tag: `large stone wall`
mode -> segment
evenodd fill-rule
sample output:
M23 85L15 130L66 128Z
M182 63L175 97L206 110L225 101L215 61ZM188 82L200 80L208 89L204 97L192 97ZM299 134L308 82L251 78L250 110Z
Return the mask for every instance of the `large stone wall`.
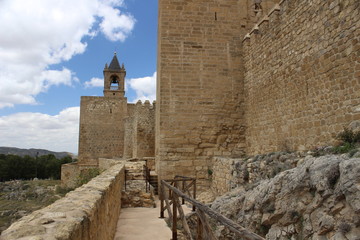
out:
M118 219L120 214L121 204L121 194L124 178L124 164L117 164L104 172L86 184L69 193L63 198L57 201L49 206L22 218L10 226L7 230L3 231L0 240L18 239L27 240L33 239L44 240L64 239L69 240L113 240Z
M241 155L245 150L243 91L243 76L242 37L258 17L255 13L253 1L247 0L215 0L181 1L159 0L158 58L157 75L156 142L156 168L160 178L172 178L176 173L199 178L207 178L207 168L211 163L211 155ZM274 1L262 1L262 11L267 12Z
M139 100L136 104L127 104L128 108L128 116L125 121L125 127L124 150L124 158L132 158L155 157L155 102L151 105L148 100L143 103Z
M152 106L149 101L145 101L144 104L137 102L136 107L136 113L135 118L133 124L134 128L133 143L133 157L137 158L150 157L155 157L155 101Z
M260 25L255 27L244 43L245 47L245 64L246 68L245 81L246 146L248 154L254 154L282 150L300 150L309 149L321 145L331 144L335 135L351 122L360 119L360 6L359 1L347 0L338 1L306 0L285 0L269 15L269 22L265 19Z
M98 165L98 158L109 158L122 157L124 149L124 120L127 115L127 99L118 97L99 97L81 96L80 119L79 150L79 165Z

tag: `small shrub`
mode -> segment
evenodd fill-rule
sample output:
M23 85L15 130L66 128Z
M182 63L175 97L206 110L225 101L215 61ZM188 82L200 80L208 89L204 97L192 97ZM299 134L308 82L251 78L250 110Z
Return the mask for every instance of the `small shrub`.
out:
M337 139L341 140L344 143L348 143L352 144L360 142L360 131L355 132L352 130L347 128L343 128L345 129L340 133L337 135Z
M268 225L262 224L260 225L258 230L260 235L264 237L267 235L271 227L271 224L270 226Z
M300 217L301 216L300 213L294 210L291 210L289 213L292 220L298 220Z
M332 167L327 174L327 180L329 185L331 189L334 189L334 187L338 180L340 176L340 172L339 167L340 166L336 165Z
M354 148L355 149L358 144L359 146L360 140L360 131L356 131L356 132L350 129L346 128L344 128L344 130L337 135L336 138L342 142L341 145L337 146L333 148L333 153L338 154L347 153L349 152L350 157L355 154Z
M55 189L55 193L63 196L67 193L75 189L71 188L63 187L59 185L57 185Z
M350 150L348 155L349 155L350 158L354 156L356 152L357 154L358 150L359 149L354 149Z
M212 176L213 172L211 169L208 169L208 175L211 176Z
M343 232L341 233L345 234L351 231L351 225L347 223L341 223L338 228L340 232Z
M333 153L338 154L347 153L353 150L356 147L351 143L347 142L342 145L338 146L337 146L333 148Z
M244 170L243 168L243 178L244 182L247 182L245 183L249 182L250 173L249 172L246 167Z
M91 169L86 169L82 171L81 172L77 180L77 185L80 186L87 183L93 178L100 174L100 172L99 168L89 168Z

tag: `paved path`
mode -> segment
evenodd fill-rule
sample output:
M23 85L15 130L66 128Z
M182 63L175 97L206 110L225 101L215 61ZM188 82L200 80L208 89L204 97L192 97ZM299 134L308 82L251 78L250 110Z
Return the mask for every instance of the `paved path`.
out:
M172 235L170 228L166 224L164 219L159 218L160 207L160 203L161 202L157 201L156 208L127 208L121 209L120 217L117 226L117 230L115 235L114 240L167 240L171 239Z

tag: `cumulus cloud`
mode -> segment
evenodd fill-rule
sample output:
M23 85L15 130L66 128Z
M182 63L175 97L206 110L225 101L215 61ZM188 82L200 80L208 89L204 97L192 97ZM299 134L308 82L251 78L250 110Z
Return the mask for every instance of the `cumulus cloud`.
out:
M50 115L39 113L31 113L27 112L23 113L18 113L11 115L0 117L0 146L18 147L25 148L36 148L47 149L55 151L66 151L74 153L77 153L78 149L79 117L80 111L80 107L72 107L63 110L58 115Z
M149 76L141 78L135 78L127 80L127 86L135 91L136 95L132 102L135 102L139 100L143 101L148 100L152 101L156 100L156 77L157 73L156 72L151 76Z
M123 0L65 0L59 1L37 0L26 1L22 0L0 0L0 108L13 106L15 104L36 104L36 95L47 90L50 86L63 84L69 85L78 80L70 69L52 70L50 66L71 59L74 55L83 53L88 46L83 37L88 36L92 37L102 33L108 39L112 41L124 41L131 32L135 23L134 17L130 14L122 12L118 9L124 5Z
M92 78L91 80L84 83L85 88L99 87L103 87L104 85L104 80L99 78Z

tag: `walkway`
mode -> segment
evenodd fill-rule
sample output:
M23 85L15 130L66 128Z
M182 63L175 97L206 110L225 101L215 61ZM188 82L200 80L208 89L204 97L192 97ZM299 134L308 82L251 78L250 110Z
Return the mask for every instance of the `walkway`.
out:
M158 200L156 203L157 208L125 208L121 209L120 217L117 226L117 231L115 235L114 240L142 240L146 239L150 240L154 239L159 240L167 240L171 239L172 235L170 228L166 224L165 220L159 218L160 210L160 203Z

